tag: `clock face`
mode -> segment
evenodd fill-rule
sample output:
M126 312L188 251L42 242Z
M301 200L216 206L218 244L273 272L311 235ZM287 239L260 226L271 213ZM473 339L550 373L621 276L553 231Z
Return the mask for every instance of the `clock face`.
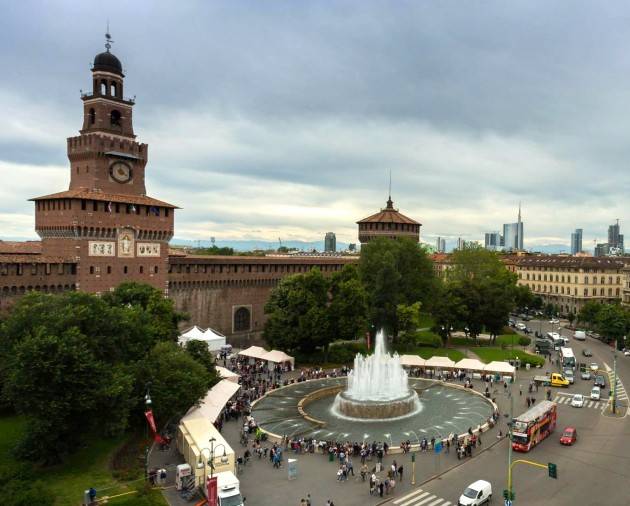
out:
M113 179L119 183L126 183L130 180L132 176L132 172L130 166L124 162L118 161L113 163L110 167L110 174Z

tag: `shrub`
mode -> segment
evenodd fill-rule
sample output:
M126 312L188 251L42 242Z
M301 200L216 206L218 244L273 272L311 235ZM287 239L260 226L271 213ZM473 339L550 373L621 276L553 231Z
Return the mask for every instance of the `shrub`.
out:
M531 342L531 338L526 336L520 336L518 339L518 344L522 346L529 346Z

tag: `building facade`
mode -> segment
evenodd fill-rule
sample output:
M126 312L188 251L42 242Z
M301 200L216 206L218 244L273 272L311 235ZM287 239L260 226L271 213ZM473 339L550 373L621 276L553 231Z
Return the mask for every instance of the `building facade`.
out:
M582 245L583 229L577 228L571 235L571 255L575 255L582 252Z
M445 253L446 248L446 244L445 239L441 237L437 237L436 242L436 252L439 253Z
M325 236L325 241L324 239L325 246L324 250L329 253L334 252L336 252L336 236L334 232L327 232Z
M623 260L607 257L576 257L556 255L514 257L511 262L518 277L518 283L529 287L534 294L542 297L545 303L556 304L561 314L576 313L589 301L604 303L614 302L622 298L622 291L626 285L624 265Z
M497 251L501 249L502 245L502 238L500 232L493 232L489 233L485 233L484 248L493 251Z

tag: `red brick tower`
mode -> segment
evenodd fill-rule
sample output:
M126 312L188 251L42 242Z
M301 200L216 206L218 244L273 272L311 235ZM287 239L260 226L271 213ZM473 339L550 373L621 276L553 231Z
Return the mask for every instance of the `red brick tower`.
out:
M92 92L82 94L84 109L83 125L79 136L68 138L67 147L71 171L69 190L33 199L36 204L36 229L42 240L43 254L67 257L77 262L77 288L84 291L101 292L112 289L125 280L145 282L163 290L167 289L168 243L173 235L175 206L146 196L145 183L145 167L147 162L148 146L137 142L133 131L132 116L134 100L124 98L122 64L110 51L112 38L107 34L106 51L96 55L92 69Z

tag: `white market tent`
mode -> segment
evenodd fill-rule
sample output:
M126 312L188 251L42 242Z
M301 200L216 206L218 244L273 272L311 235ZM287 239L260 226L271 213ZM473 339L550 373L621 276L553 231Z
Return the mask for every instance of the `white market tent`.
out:
M222 379L225 379L233 382L238 383L239 374L235 373L224 367L220 366L216 365L218 366L215 366L217 372Z
M426 361L418 355L400 355L400 361L401 365L411 367L420 367L424 366Z
M486 364L477 359L464 358L457 362L454 366L454 368L459 369L475 371L485 371Z
M277 350L273 350L264 354L260 359L273 363L284 363L289 362L293 368L294 365L294 357L290 356L284 352Z
M268 352L264 348L256 346L251 346L246 349L239 352L238 355L256 359L263 359L263 356Z
M204 398L199 405L192 407L182 419L182 421L200 417L209 420L213 423L218 418L226 404L240 388L239 384L227 379L223 379L209 390Z
M452 369L456 363L447 357L441 356L434 356L425 361L424 366L428 368L433 368Z
M506 362L500 361L493 361L484 366L484 371L488 373L506 374L510 375L514 375L515 371L515 367Z
M179 336L178 343L182 346L192 340L198 340L206 343L210 351L216 351L220 350L222 346L226 344L226 337L223 335L209 328L205 331L199 327L193 325L193 327Z

